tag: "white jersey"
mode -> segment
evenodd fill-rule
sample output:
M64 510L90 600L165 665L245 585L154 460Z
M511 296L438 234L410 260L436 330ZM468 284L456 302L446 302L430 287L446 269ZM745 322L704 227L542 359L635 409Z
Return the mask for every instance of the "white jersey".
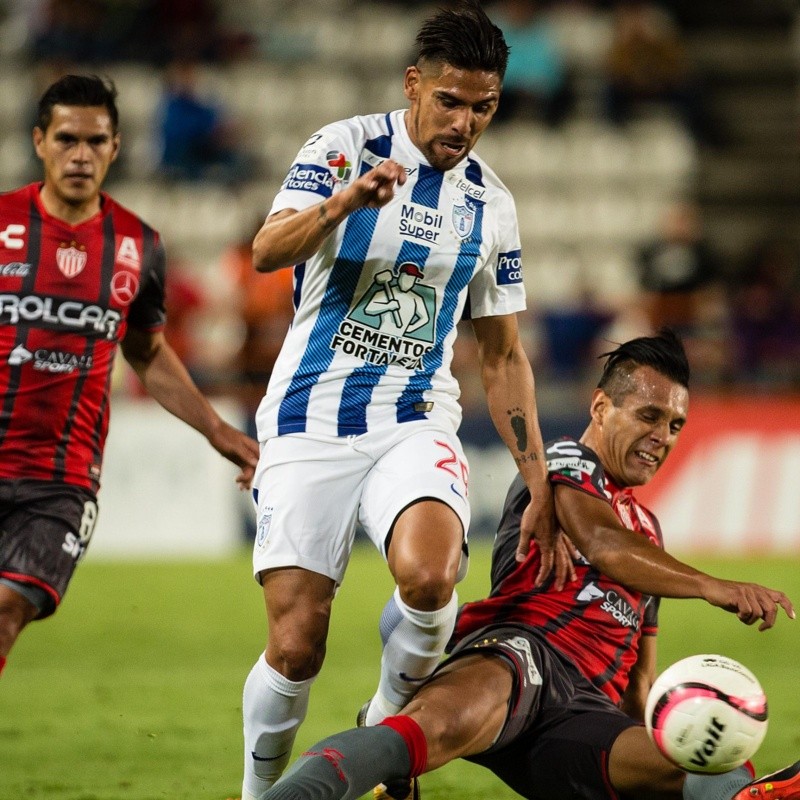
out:
M385 208L356 210L334 230L314 257L295 267L295 315L256 416L260 441L298 431L347 437L414 420L435 420L455 431L460 423L459 388L450 370L457 324L464 314L472 318L515 313L526 308L521 276L520 245L515 206L510 193L490 168L474 153L446 173L431 167L407 134L403 109L389 114L357 117L328 125L312 136L301 149L273 203L270 214L286 209L302 210L319 203L390 157L405 167L408 178Z

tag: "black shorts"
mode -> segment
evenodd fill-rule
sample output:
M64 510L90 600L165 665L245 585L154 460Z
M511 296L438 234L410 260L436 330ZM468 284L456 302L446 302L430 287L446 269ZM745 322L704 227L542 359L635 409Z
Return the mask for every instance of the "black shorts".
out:
M14 480L0 480L0 577L6 583L21 585L25 591L20 592L39 607L38 619L53 613L64 594L77 564L87 549L96 522L98 509L95 495L88 490L66 484L24 479Z
M612 744L624 730L639 724L616 707L607 696L594 686L571 664L535 634L523 628L507 626L485 628L462 640L452 652L450 659L482 649L497 653L513 667L515 679L505 724L497 740L487 751L467 759L490 769L516 792L531 800L598 800L602 798L619 798L608 780L608 758Z

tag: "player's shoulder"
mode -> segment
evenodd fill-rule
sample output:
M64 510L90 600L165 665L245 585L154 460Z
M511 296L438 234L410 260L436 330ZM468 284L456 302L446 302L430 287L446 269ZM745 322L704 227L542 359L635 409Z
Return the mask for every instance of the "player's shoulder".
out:
M468 176L472 175L479 179L483 186L485 187L495 195L506 198L513 203L513 197L507 186L494 170L489 163L485 161L478 151L474 150L467 156L465 174Z
M571 436L563 436L545 443L545 455L551 479L567 479L571 482L576 481L582 485L590 483L598 487L603 485L604 471L601 461L596 452Z
M157 240L160 238L159 232L136 212L121 203L109 194L104 191L102 194L104 214L109 214L113 215L115 227L140 227L144 231L151 232Z
M383 136L390 136L393 129L389 114L370 114L355 116L330 122L317 130L306 140L300 152L300 157L311 156L331 146L344 144L362 147L367 141Z
M32 183L0 193L0 207L4 210L8 210L22 207L27 208L30 202L38 184Z

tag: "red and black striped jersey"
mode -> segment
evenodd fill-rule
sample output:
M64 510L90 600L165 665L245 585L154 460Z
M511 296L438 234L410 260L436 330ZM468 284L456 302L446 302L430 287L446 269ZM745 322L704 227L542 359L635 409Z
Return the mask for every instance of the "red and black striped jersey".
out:
M628 673L637 658L640 635L656 635L658 600L631 590L602 574L583 557L575 561L577 580L558 592L553 586L552 575L540 588L533 585L541 563L539 549L534 542L526 560L519 564L515 559L521 517L530 500L530 495L521 477L517 476L510 487L494 546L492 565L492 592L486 599L466 604L462 607L451 644L486 626L512 623L521 625L541 636L615 703L619 702L628 682ZM546 453L551 483L563 485L585 492L610 504L624 526L646 536L659 547L663 547L660 526L653 514L636 501L630 488L620 489L606 476L596 453L573 439L564 437L547 444Z
M158 233L103 192L100 213L75 226L48 215L40 201L41 184L36 183L0 196L0 413L0 479L31 478L77 485L98 491L103 449L108 426L110 383L115 352L129 325L146 330L157 330L164 326L165 255Z

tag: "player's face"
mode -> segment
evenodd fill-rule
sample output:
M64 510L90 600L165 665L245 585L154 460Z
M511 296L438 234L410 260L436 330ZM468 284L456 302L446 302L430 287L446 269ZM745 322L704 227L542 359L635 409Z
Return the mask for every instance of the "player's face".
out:
M494 72L464 70L448 65L426 64L421 67L413 66L406 70L404 92L411 105L405 117L410 137L432 166L443 171L451 169L466 157L490 122L497 108L501 89L501 78Z
M45 178L45 190L49 200L63 207L67 212L81 210L97 204L101 187L111 163L116 159L119 148L119 135L114 133L110 116L105 106L94 107L70 106L58 104L52 108L52 119L46 131L35 127L33 138L37 155L43 162Z
M597 450L607 472L619 486L643 485L653 477L675 444L686 419L688 407L688 392L686 388L648 366L640 366L633 373L634 390L625 396L616 406L602 390L596 390L592 405L592 420L597 434L591 446Z

